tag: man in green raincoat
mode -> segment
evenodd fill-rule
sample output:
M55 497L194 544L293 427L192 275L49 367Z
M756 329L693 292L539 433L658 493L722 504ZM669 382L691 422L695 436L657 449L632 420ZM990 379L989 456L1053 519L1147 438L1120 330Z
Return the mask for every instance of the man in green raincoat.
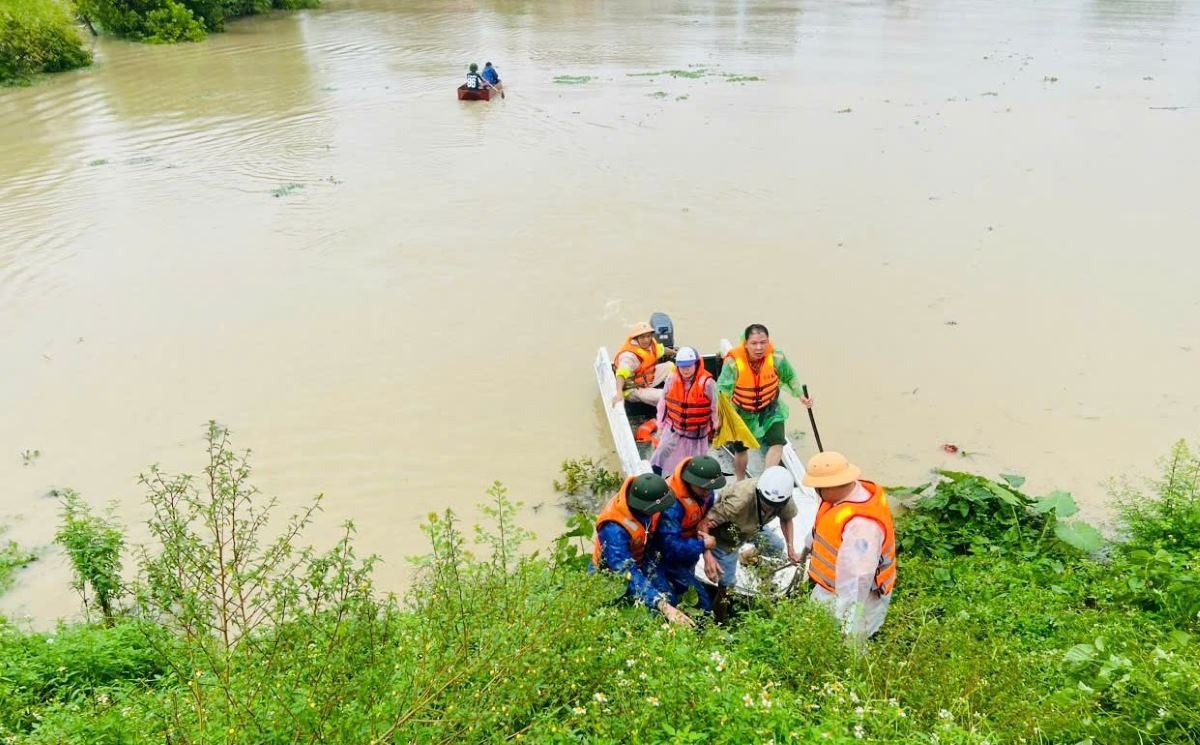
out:
M746 327L741 345L731 350L727 356L717 383L718 391L730 397L735 409L751 432L767 450L764 467L769 468L780 463L786 438L785 432L788 409L780 396L780 387L785 387L807 407L811 407L813 401L804 395L802 385L788 359L770 343L768 328L758 323ZM729 447L734 453L735 478L740 481L745 478L749 452L744 443L734 442Z

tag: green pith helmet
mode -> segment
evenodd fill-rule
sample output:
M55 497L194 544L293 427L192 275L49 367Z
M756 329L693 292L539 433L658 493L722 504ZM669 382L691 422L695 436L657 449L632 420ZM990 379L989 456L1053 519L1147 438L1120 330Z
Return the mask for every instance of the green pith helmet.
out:
M642 474L634 478L627 491L627 502L632 510L646 514L652 514L666 510L675 502L675 498L665 480L660 476L652 474Z
M473 73L477 72L479 66L475 63L470 63L469 67L469 71Z
M719 463L715 458L706 455L692 458L682 472L682 479L687 483L708 491L719 489L725 486L726 481Z

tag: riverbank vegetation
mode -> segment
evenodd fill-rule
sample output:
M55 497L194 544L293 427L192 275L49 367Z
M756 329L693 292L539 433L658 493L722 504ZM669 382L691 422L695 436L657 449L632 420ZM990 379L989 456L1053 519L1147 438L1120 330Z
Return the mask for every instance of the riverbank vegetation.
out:
M403 600L374 591L371 560L354 554L352 525L321 551L301 544L319 499L285 523L270 517L274 503L253 489L247 456L232 450L225 430L212 425L204 472L195 478L152 471L141 477L151 509L152 546L124 557L138 568L136 581L118 582L110 518L92 516L81 500L64 502L63 542L90 608L100 608L99 587L114 588L107 613L48 632L29 632L9 620L0 630L0 735L16 743L417 742L568 742L1193 743L1200 739L1200 573L1200 458L1181 443L1167 459L1162 478L1147 489L1121 487L1119 533L1101 542L1074 519L1070 495L1026 496L1018 476L994 480L952 471L911 492L911 509L899 519L901 581L884 631L861 650L846 646L826 612L799 597L778 603L749 602L731 627L681 631L643 610L618 605L622 581L580 571L590 550L590 520L576 516L548 550L528 554L516 506L498 484L486 495L481 524L471 533L452 511L429 515L417 582ZM580 487L596 480L581 470L565 476Z
M203 40L207 33L223 31L227 21L238 17L265 13L275 9L291 10L318 7L320 0L76 0L81 18L108 33L122 38L153 43L168 43Z
M89 65L92 60L91 52L87 49L66 5L56 0L0 0L0 84L26 84L38 73L60 72Z

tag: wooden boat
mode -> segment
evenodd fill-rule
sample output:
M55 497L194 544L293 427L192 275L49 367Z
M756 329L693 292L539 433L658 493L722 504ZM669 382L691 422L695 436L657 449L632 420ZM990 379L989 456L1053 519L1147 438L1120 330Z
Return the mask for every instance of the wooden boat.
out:
M617 458L625 477L651 472L649 458L652 452L652 444L636 441L635 434L636 428L656 414L652 408L643 404L626 402L623 407L612 403L617 391L613 362L606 347L601 347L595 359L594 367L601 407L605 414ZM814 489L801 485L806 471L804 464L789 440L785 442L781 464L791 473L795 481L793 499L799 512L794 521L793 537L796 550L801 550L813 527L820 500ZM800 568L788 564L769 577L767 587L759 576L739 565L736 590L744 594L762 594L782 595L804 586ZM730 341L722 339L718 347L720 354L702 354L703 365L718 378L726 355L732 348ZM732 483L732 454L724 447L711 449L709 454L721 462L723 470ZM664 314L654 314L666 319L666 330L652 317L651 321L661 342L673 347L673 328ZM763 453L751 451L748 476L755 476L763 470ZM697 564L696 575L706 583L702 561ZM781 536L777 520L769 523L766 528Z
M489 101L492 94L492 88L482 88L476 89L468 88L465 83L457 88L457 96L458 100L480 100Z

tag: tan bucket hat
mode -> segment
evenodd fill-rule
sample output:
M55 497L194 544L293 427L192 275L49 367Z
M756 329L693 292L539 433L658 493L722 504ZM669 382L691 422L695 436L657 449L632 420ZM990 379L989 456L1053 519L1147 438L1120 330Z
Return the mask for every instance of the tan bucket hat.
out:
M812 456L807 465L807 472L803 480L803 484L810 487L823 488L842 486L857 481L862 471L856 466L850 463L846 457L840 453L832 451L828 451Z
M631 338L650 333L654 333L653 327L648 323L644 321L641 321L634 324L630 329L628 335Z

